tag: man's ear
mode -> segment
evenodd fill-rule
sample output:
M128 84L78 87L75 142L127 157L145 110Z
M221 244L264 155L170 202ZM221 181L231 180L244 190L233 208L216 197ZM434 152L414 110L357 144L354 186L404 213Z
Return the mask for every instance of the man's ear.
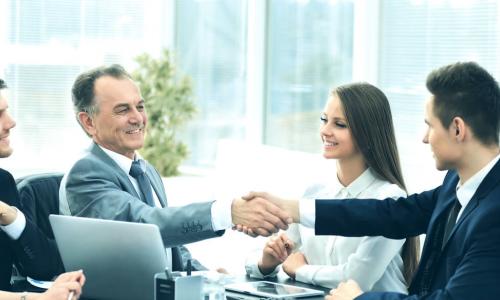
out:
M464 121L461 117L454 117L450 125L450 131L453 133L454 137L458 143L460 143L464 141L466 137L466 131L467 127Z
M95 132L95 126L92 117L86 112L80 112L77 114L77 118L79 122L82 127L86 132L89 136L93 136Z

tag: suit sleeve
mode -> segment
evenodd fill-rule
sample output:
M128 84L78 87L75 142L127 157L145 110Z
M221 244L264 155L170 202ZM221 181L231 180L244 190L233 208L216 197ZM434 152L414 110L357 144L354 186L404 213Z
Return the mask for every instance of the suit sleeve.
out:
M65 183L61 185L61 192L65 197L72 215L96 218L153 224L158 225L165 247L173 247L222 235L224 231L216 231L212 230L211 211L211 202L195 203L180 207L169 207L161 208L148 206L130 193L126 191L115 174L116 170L103 164L88 159L79 161L68 174Z
M26 227L18 240L12 241L12 247L14 251L16 259L16 264L19 267L21 274L42 280L50 280L55 276L64 272L63 265L55 241L47 238L45 234L31 221L27 218Z
M338 200L316 200L316 215L315 230L317 235L368 236L377 236L381 235L393 239L401 239L422 234L426 232L436 201L440 187L420 194L414 194L406 198L403 197L396 200L389 198L383 200L367 199L360 201L354 199Z
M12 272L13 256L11 247L9 245L10 242L8 236L4 232L0 232L0 290L4 291L8 291L11 289L10 282Z
M53 277L63 272L63 268L55 241L48 238L31 220L30 215L26 215L26 225L21 235L18 240L12 240L5 236L5 243L9 244L10 251L13 259L22 274L28 276L38 279L50 280ZM0 174L0 181L2 188L1 197L7 204L21 208L19 197L14 179L8 172L2 170Z

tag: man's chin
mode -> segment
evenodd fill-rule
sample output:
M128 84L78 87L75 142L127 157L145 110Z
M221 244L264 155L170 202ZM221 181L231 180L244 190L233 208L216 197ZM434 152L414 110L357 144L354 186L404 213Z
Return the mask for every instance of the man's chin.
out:
M128 148L134 150L134 151L138 151L143 148L144 144L143 142L141 143L131 143Z
M436 169L439 171L446 171L452 169L452 168L449 164L439 161L436 160Z
M8 157L13 153L13 149L9 147L4 147L6 148L0 148L0 158L4 158Z

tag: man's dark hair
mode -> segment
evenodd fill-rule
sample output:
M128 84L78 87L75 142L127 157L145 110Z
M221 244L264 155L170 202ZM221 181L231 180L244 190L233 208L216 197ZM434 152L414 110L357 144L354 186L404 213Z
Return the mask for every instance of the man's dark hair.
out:
M110 76L117 79L128 78L132 78L121 65L114 64L109 66L103 66L92 69L79 75L76 79L72 89L72 99L75 113L81 112L85 112L91 115L98 113L98 109L95 105L94 99L95 95L94 90L97 79L104 76Z
M6 85L4 80L2 79L0 79L0 90L3 89L7 88L7 85Z
M428 75L426 85L428 89L434 96L434 113L439 119L443 126L448 128L454 117L460 117L471 129L477 139L485 145L499 144L499 138L500 122L499 118L500 112L500 90L497 82L487 71L474 62L459 62L451 65L444 66L432 72Z

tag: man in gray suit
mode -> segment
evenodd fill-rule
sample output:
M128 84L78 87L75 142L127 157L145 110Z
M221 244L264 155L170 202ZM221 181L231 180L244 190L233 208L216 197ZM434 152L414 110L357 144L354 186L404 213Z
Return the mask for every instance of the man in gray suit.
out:
M179 249L183 256L188 254L187 250L180 245L219 236L234 224L244 224L249 227L256 228L261 235L268 235L280 229L286 229L291 221L289 215L270 202L260 199L256 201L247 201L240 199L229 201L222 200L191 204L181 207L167 207L167 200L161 177L154 167L140 158L136 151L143 146L147 121L144 100L138 87L127 72L119 65L95 68L79 75L72 88L72 98L78 122L93 142L85 156L76 162L63 179L60 190L60 210L62 214L107 219L155 224L159 227L165 246L172 247L172 269L184 269L179 256Z

